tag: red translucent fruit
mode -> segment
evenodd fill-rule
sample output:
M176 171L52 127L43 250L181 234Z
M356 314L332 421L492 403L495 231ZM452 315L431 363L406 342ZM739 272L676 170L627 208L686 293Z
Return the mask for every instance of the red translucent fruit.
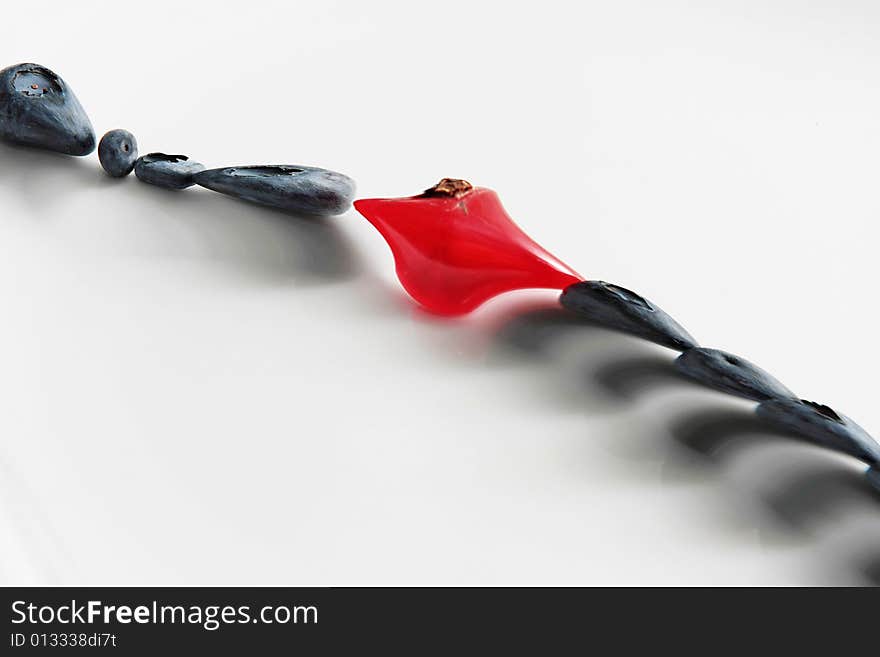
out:
M429 311L444 315L460 315L470 312L490 298L511 290L529 288L562 289L583 279L574 271L527 236L506 213L495 191L484 188L472 188L465 181L450 181L466 185L464 193L432 194L440 185L420 196L392 199L363 199L355 201L354 206L385 238L394 255L397 275L405 290Z

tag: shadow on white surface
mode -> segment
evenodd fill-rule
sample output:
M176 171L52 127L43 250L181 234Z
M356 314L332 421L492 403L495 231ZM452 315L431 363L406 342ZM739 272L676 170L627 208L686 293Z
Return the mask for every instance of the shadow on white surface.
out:
M245 273L264 278L268 282L294 282L299 285L341 282L357 277L361 272L361 263L336 223L341 218L300 215L240 201L196 187L180 191L173 191L138 182L130 192L136 204L141 208L154 206L165 215L154 217L162 231L161 222L171 214L175 223L182 223L202 238L209 254L221 254L221 259ZM278 257L266 257L269 252Z
M189 251L239 269L239 274L257 277L269 282L308 284L332 283L352 279L361 274L361 262L336 224L340 217L319 217L286 212L237 200L194 186L184 190L170 190L137 181L133 173L120 180L105 175L93 158L78 158L0 142L0 186L12 197L17 196L35 214L52 217L54 207L96 187L104 191L123 187L129 198L125 205L126 220L140 219L140 227L153 226L149 239L152 244L168 240L168 250L178 249L177 233L168 231L171 221L178 230L185 230L189 240L201 240L202 246L194 245Z
M59 204L66 202L72 195L81 193L84 188L102 184L102 177L95 175L94 164L89 160L0 141L0 187L10 196L20 196L22 201L32 209L41 213ZM104 176L108 184L112 182L109 177Z
M823 542L825 534L837 531L839 518L857 518L842 534L852 539L818 553L817 576L840 580L835 569L843 568L862 582L878 583L880 556L872 555L866 536L876 525L872 518L880 511L879 499L852 465L820 454L789 449L774 458L766 450L781 438L744 409L693 409L694 394L705 397L701 388L681 377L672 366L673 354L591 325L554 305L528 303L510 306L491 330L491 363L525 368L528 383L543 401L591 416L618 414L624 419L609 439L626 444L644 398L654 395L676 393L672 401L653 411L651 426L668 427L673 449L664 451L668 458L679 458L670 478L694 483L688 469L704 471L709 464L719 473L744 457L750 465L748 476L733 477L740 490L733 490L718 478L703 479L701 485L720 488L722 495L749 496L758 503L754 515L746 520L758 533L766 531L768 514L777 529L802 541ZM204 258L265 285L292 283L310 285L344 282L364 276L363 265L334 221L290 215L198 189L176 192L145 185L131 178L113 181L96 170L95 162L0 144L0 184L40 216L51 214L52 206L91 188L126 185L128 218L148 234L159 257L176 248L174 225L196 243L187 256ZM8 464L2 463L10 508L6 509L29 547L38 553L42 548L62 557L66 551L38 500L15 477ZM47 583L62 580L58 564L45 555L37 560L44 568L32 576ZM421 315L417 323L426 335L449 322ZM741 529L742 514L737 516L736 529ZM637 475L642 465L635 463L632 467ZM753 450L756 458L743 456Z
M706 395L701 386L681 375L673 365L674 354L652 351L628 337L611 333L550 305L512 316L496 335L499 343L532 361L552 357L564 361L589 352L588 362L578 361L587 375L577 393L582 408L595 412L617 410L632 415L641 398L671 390L688 393L654 409L656 424L668 427L668 440L674 448L663 452L677 461L668 471L667 482L694 483L694 471L704 474L708 466L715 476L701 479L702 486L723 487L722 494L750 500L745 513L718 513L719 518L730 521L733 535L741 534L744 523L773 544L777 533L790 542L816 544L815 578L826 582L880 585L880 494L865 480L863 464L817 447L793 434L786 434L763 422L750 407L699 403L695 404L693 392L702 398ZM577 335L563 355L553 345ZM733 486L722 483L725 468L732 471ZM606 405L595 405L597 391ZM617 438L623 442L631 437L622 432Z

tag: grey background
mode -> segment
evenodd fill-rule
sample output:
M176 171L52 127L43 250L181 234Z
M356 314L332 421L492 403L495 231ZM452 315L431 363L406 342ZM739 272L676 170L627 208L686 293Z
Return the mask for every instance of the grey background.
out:
M355 211L324 223L304 221L197 189L174 193L102 175L96 154L77 160L3 145L0 149L0 400L0 582L9 584L784 584L864 582L879 577L878 508L861 487L859 465L820 450L755 434L744 417L752 406L670 380L665 371L674 354L633 340L558 322L549 291L508 294L461 321L438 321L417 310L397 285L389 252L378 234ZM325 166L355 177L361 197L410 195L449 175L496 189L521 227L582 274L627 286L660 304L706 346L725 348L766 367L802 396L829 404L875 433L880 431L877 397L877 282L880 10L869 2L721 2L704 5L644 2L540 3L56 3L4 7L3 65L32 60L54 69L72 86L100 134L119 126L135 133L142 151L180 152L210 166L285 163Z

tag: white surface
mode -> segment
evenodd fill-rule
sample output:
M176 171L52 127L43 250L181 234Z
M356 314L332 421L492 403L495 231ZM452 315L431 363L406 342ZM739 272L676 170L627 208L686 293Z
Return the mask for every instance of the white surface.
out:
M552 341L529 333L519 349L499 327L544 293L510 294L463 321L437 322L415 310L394 279L391 258L379 235L353 211L323 225L305 222L198 189L174 193L103 176L95 154L80 160L0 146L0 399L0 579L18 584L548 584L663 583L792 584L860 581L862 558L878 554L873 512L862 518L845 504L787 528L764 498L768 486L797 487L791 475L809 467L859 472L856 463L797 445L727 448L719 461L702 461L671 437L669 428L683 412L741 404L695 388L649 386L627 401L608 394L595 372L617 370L620 357L674 354L625 338L574 330ZM354 176L361 197L410 195L449 175L497 189L522 228L585 275L626 285L660 304L706 345L731 350L767 368L803 396L826 402L879 433L877 327L880 10L870 2L723 2L709 8L646 1L637 3L203 3L50 3L51 10L4 6L3 65L32 60L56 70L73 87L100 134L120 126L135 133L142 151L184 152L209 166L273 163L319 164Z

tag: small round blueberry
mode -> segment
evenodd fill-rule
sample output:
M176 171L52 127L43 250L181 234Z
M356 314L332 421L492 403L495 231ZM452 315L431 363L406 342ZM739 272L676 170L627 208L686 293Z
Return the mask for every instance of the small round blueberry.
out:
M100 162L105 171L112 177L123 177L131 173L138 157L137 141L131 133L122 129L115 129L106 133L99 142L98 153Z

